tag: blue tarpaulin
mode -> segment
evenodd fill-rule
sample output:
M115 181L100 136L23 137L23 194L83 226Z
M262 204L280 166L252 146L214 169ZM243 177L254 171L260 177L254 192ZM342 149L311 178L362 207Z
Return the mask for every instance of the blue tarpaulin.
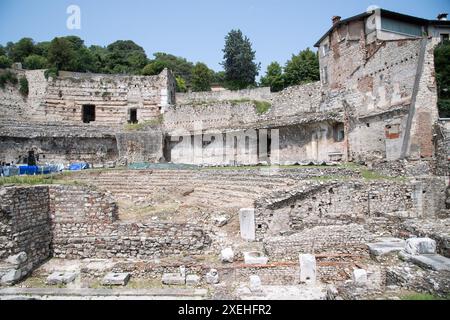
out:
M38 174L38 166L19 166L19 174L21 175L25 174L27 175L31 175Z
M74 171L84 170L89 168L89 165L86 163L74 163L69 166L69 170Z

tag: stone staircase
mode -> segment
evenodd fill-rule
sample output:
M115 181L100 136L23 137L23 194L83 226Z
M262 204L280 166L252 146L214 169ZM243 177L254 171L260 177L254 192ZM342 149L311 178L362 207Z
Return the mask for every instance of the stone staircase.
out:
M240 208L244 206L252 206L255 200L277 189L285 189L297 182L291 178L256 175L250 174L244 171L240 172L229 172L227 170L111 170L99 172L88 171L71 174L67 178L95 186L102 190L111 192L117 200L127 200L136 203L147 200L156 200L160 198L175 198L183 203L195 204L215 210L220 210L226 208Z

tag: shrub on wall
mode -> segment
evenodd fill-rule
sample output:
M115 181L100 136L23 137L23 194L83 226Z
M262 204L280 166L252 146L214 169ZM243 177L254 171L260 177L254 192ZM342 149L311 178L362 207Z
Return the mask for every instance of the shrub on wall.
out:
M1 57L0 55L0 68L7 68L11 67L12 63L12 61L6 56L2 55Z
M18 80L15 74L9 71L6 72L1 74L0 75L0 88L5 88L6 84L8 83L14 86L17 85L18 81Z
M46 58L38 55L31 55L24 59L24 67L27 69L31 70L44 69L48 66L48 62Z
M19 81L19 92L24 96L28 96L29 92L29 85L28 81L26 77L21 77Z
M48 77L56 78L59 74L59 73L58 69L53 67L54 68L51 68L47 70L46 70L44 74L46 79L50 78Z

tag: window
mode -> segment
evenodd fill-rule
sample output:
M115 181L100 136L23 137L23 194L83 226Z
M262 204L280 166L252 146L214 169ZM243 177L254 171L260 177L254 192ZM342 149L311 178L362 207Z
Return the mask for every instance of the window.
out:
M344 124L340 123L337 123L333 128L333 134L335 142L341 142L344 140L345 136Z
M322 82L323 84L327 84L328 82L328 73L327 66L324 66L322 69Z
M381 20L381 29L387 31L406 35L413 36L421 37L422 35L422 26L409 23L391 19L383 17Z
M327 43L323 45L322 48L322 56L326 56L328 53L330 49L329 48L329 44Z
M442 33L441 35L440 33L440 36L441 42L448 41L449 41L449 34Z
M83 123L87 123L94 122L95 120L95 105L83 105L82 110L82 119Z
M137 109L129 109L129 118L128 123L133 124L134 124L138 123L137 116Z

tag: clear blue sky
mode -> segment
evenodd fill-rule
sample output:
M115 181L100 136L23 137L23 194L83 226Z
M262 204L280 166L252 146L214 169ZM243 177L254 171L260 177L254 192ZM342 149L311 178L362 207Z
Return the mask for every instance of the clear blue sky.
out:
M240 28L251 40L256 53L258 62L262 62L262 72L270 61L277 61L283 64L291 55L307 47L313 47L314 43L327 31L331 24L331 16L339 15L344 18L364 12L368 6L374 4L386 9L430 19L435 18L439 12L450 12L450 0L343 0L339 1L323 0L165 0L0 0L0 45L10 41L16 41L23 37L30 37L37 41L46 41L58 36L74 34L82 38L87 45L96 44L104 46L116 40L133 40L145 49L150 58L154 52L161 51L184 57L194 62L199 61L206 62L211 69L219 70L223 55L224 37L232 28ZM71 3L81 7L81 30L67 30L66 25L67 15L66 10Z

